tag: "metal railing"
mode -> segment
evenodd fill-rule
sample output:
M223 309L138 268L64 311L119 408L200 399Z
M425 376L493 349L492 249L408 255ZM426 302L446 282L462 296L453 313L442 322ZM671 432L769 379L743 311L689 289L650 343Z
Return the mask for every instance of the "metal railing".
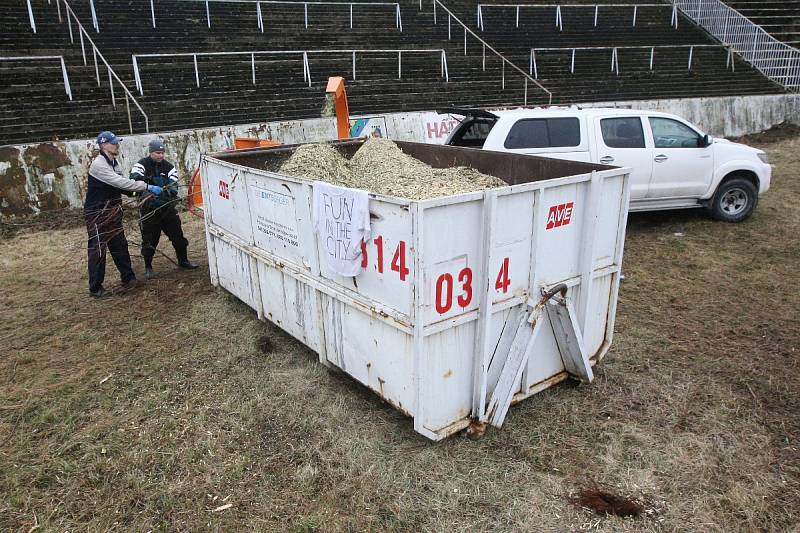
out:
M581 50L586 51L607 50L611 51L611 64L610 71L619 75L619 67L618 50L650 50L649 65L649 70L654 70L655 50L688 48L687 70L691 70L693 64L694 48L713 48L727 50L726 68L730 68L735 73L735 63L732 50L723 45L709 44L687 44L685 45L673 45L609 46L579 47L538 47L530 49L529 73L538 78L538 70L536 52L571 52L570 74L575 72L576 51Z
M136 87L142 96L144 94L140 72L139 63L142 58L152 58L191 57L193 62L196 86L200 88L200 78L197 57L238 56L250 56L252 85L256 85L256 55L297 55L301 56L303 68L303 78L310 88L312 83L310 66L308 55L337 54L349 54L352 58L352 70L353 80L357 80L356 69L356 54L397 54L398 79L402 79L402 59L404 54L434 53L440 56L441 75L445 81L449 83L449 74L447 64L446 51L442 49L369 49L365 50L345 49L318 49L314 50L269 50L218 52L195 52L152 54L141 54L131 55Z
M255 4L255 12L257 27L263 32L265 31L264 18L261 5L280 5L303 6L304 14L304 24L305 28L309 27L308 5L336 6L349 6L349 25L352 30L354 22L353 6L391 6L395 13L395 20L396 28L402 32L402 20L400 8L400 4L396 2L357 2L335 1L330 2L318 1L274 0L182 0L188 2L201 3L205 4L207 27L211 29L210 3L235 4ZM99 29L94 0L90 0L90 5L94 27L99 33ZM150 0L151 26L156 29L155 1Z
M800 90L800 50L779 41L773 37L760 26L754 23L736 10L717 0L673 0L673 5L702 28L733 50L765 76L789 89Z
M563 31L563 21L561 8L592 8L594 11L594 27L597 27L599 14L600 5L584 4L479 4L477 6L477 25L480 30L484 32L485 26L483 16L483 8L488 8L515 9L516 15L515 28L519 27L521 9L536 8L542 8L555 9L555 26L559 28L559 31ZM642 4L603 4L602 8L633 8L632 11L631 23L632 27L636 26L638 10L641 7L653 7L668 8L672 9L670 25L677 29L678 23L677 8L668 4L658 3L644 3Z
M24 56L4 57L0 57L0 61L15 61L24 62L40 60L58 60L60 64L65 92L71 102L73 99L70 83L63 56L53 56Z
M83 26L69 4L67 0L56 0L59 22L63 22L61 11L61 2L64 6L66 19L70 40L73 45L75 41L72 25L73 20L76 25L81 48L83 62L85 66L88 65L84 38L91 47L95 70L95 74L98 88L102 86L101 82L98 58L106 68L112 105L116 110L116 96L114 90L114 81L121 87L125 96L125 103L130 133L134 134L130 108L130 101L134 104L144 119L145 125L145 132L149 132L149 121L148 117L133 95L108 63Z
M469 35L476 39L482 46L482 70L486 71L486 51L488 50L501 60L502 70L501 79L502 89L505 90L505 70L507 65L513 70L517 71L522 77L524 81L524 94L523 105L527 105L528 96L529 82L548 96L548 104L552 103L553 94L539 82L515 64L510 61L469 28L439 0L432 0L433 6L433 23L437 25L437 6L447 14L448 20L448 40L452 38L451 31L451 21L454 21L463 28L464 55L467 56L467 40ZM422 7L422 0L420 0L420 10Z

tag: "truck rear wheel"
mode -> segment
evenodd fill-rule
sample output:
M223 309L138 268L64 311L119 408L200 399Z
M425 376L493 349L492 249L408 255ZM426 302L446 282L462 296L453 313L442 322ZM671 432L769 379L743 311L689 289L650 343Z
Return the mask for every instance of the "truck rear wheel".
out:
M734 177L722 183L718 188L712 200L710 207L711 216L715 219L730 222L739 222L749 218L756 207L758 200L758 193L754 184L748 179L741 177Z

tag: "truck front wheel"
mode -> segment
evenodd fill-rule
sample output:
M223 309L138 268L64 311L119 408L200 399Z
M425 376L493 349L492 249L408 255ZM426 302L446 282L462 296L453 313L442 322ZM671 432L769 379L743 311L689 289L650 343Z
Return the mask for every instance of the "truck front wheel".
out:
M741 177L734 177L722 183L717 190L710 205L711 216L715 219L730 222L739 222L749 218L756 207L758 200L758 193L754 184L748 179Z

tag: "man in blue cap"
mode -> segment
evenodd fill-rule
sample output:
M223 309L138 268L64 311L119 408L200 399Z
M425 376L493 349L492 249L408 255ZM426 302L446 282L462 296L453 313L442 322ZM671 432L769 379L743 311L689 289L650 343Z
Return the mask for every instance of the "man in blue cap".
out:
M174 166L165 159L165 144L160 138L150 141L148 148L149 155L138 161L131 169L130 179L139 180L162 188L162 193L145 199L141 205L140 227L142 236L141 252L145 263L145 277L150 280L154 275L152 262L162 231L169 239L174 247L179 267L185 269L194 269L199 266L190 261L187 254L188 242L183 233L180 219L174 205L179 201L178 192L178 173Z
M111 294L103 287L107 251L111 252L112 258L120 274L123 285L129 286L136 281L128 249L128 243L124 235L121 193L129 195L135 192L149 191L156 195L161 193L161 187L149 185L143 181L133 181L123 176L121 167L116 158L119 152L119 138L109 131L102 131L96 139L100 152L94 159L90 166L84 212L88 235L88 265L90 294L95 297L104 297Z

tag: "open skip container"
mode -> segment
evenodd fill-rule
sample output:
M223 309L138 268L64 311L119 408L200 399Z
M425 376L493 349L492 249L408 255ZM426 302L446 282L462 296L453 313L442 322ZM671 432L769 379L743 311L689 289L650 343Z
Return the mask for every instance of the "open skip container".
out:
M402 151L436 168L464 165L505 180L509 186L427 200L411 200L370 193L371 240L367 245L367 267L355 278L340 277L328 270L312 219L312 182L263 170L289 157L296 145L205 155L201 163L211 281L247 303L263 319L271 321L318 353L322 364L338 367L413 419L416 431L435 441L466 428L473 421L501 426L510 405L569 377L591 382L593 365L604 356L612 340L629 197L628 170L584 163L437 145L397 142ZM349 158L363 143L362 139L331 143Z

